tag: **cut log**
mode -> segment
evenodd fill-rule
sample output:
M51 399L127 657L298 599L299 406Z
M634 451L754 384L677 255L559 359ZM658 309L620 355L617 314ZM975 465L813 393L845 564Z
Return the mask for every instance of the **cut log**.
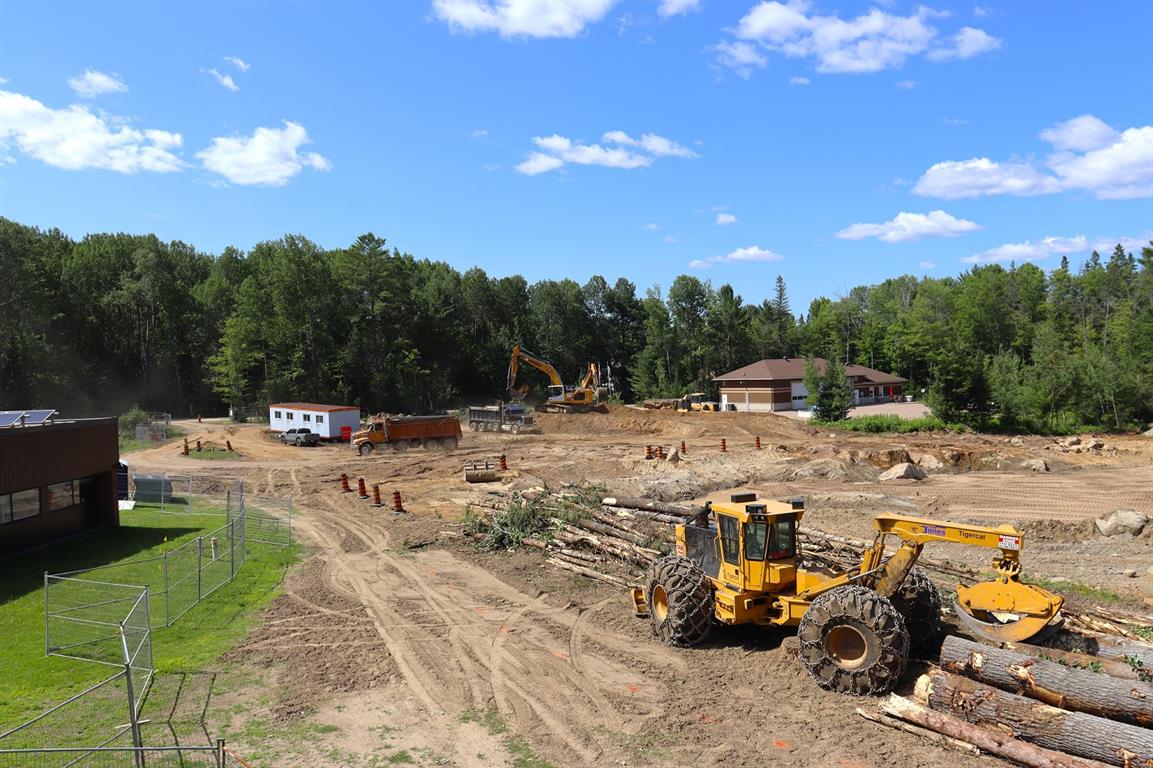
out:
M957 636L949 636L942 643L940 662L943 669L1067 710L1085 712L1118 721L1146 725L1153 725L1153 684L1130 680L1122 680L1088 670L1075 669L1011 651L973 642Z
M934 711L914 701L891 693L889 698L882 706L882 711L890 716L919 725L927 729L970 744L987 753L995 755L1031 768L1103 768L1101 762L1081 758L1045 748L1014 738L1001 729L980 727L945 712Z
M682 524L686 522L686 518L680 516L616 506L606 506L603 508L616 514L625 513L635 517L673 525Z
M979 756L983 753L972 744L928 729L921 726L906 722L883 712L873 711L858 707L856 710L857 714L871 721L921 737L939 745L974 756Z
M1061 632L1048 640L1045 645L1120 661L1127 663L1140 664L1141 668L1153 670L1153 646L1138 641L1123 639L1102 634L1087 634L1079 632Z
M915 700L935 710L960 717L973 724L995 730L1043 748L1126 768L1153 768L1153 730L1114 721L1081 712L1071 712L1002 691L967 678L942 671L936 671L919 677L916 686Z
M1075 652L1021 643L1003 643L1001 647L1007 650L1050 661L1075 669L1087 669L1100 672L1116 678L1127 680L1137 680L1141 679L1137 671L1127 663L1122 661Z
M549 557L547 562L559 568L566 570L616 586L626 588L630 586L626 580L606 574L596 570L564 561L554 557Z
M608 497L602 500L602 504L606 506L612 506L651 511L686 518L696 517L704 511L704 507L690 507L672 504L664 502L640 498L624 497Z
M595 533L624 540L630 543L638 546L642 546L646 543L647 539L639 534L617 528L587 518L573 521L572 520L569 524L577 528L581 528Z

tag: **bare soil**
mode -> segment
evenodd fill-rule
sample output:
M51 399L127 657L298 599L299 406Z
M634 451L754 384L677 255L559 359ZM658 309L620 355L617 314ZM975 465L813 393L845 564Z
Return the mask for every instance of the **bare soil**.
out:
M885 509L948 519L1017 524L1025 532L1024 567L1028 576L1068 580L1110 590L1137 603L1152 596L1153 530L1135 538L1097 536L1091 519L1123 506L1153 515L1153 438L1106 436L1104 450L1078 454L1055 451L1052 439L943 434L880 436L828 433L791 419L765 414L682 414L615 408L608 414L540 415L543 435L465 434L458 451L357 454L347 445L289 448L261 428L182 422L191 440L231 441L240 458L219 466L186 458L174 444L140 451L125 458L134 470L242 476L252 492L291 497L310 556L287 579L285 589L244 644L222 660L225 667L254 671L259 681L217 703L209 726L232 729L235 748L277 766L361 765L409 759L420 765L518 765L526 747L554 765L836 766L850 768L978 766L987 764L862 720L854 711L861 701L821 691L780 647L790 633L744 628L722 632L708 646L688 651L661 646L621 592L550 568L536 552L478 553L461 539L459 519L469 502L484 497L491 486L466 484L460 471L465 462L506 456L511 469L497 486L504 490L570 482L598 484L613 492L669 499L719 498L742 486L772 497L807 496L811 525L849 535L868 536L870 516ZM882 469L906 459L941 465L923 481L877 482ZM381 485L387 506L379 508L338 487L340 473ZM937 557L980 566L992 553L959 547L932 552ZM681 447L688 448L679 464L644 460L644 446ZM1046 458L1051 472L1031 472L1020 465L1028 458ZM394 514L387 503L393 489L401 492L406 513ZM311 728L308 738L294 738L299 722ZM244 728L255 719L268 728Z

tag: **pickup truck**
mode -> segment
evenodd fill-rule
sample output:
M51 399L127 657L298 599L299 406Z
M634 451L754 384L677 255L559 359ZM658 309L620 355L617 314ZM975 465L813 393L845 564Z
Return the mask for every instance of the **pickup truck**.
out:
M319 435L313 432L308 428L295 428L286 431L279 436L282 443L298 446L306 445L311 446L315 446L319 444Z

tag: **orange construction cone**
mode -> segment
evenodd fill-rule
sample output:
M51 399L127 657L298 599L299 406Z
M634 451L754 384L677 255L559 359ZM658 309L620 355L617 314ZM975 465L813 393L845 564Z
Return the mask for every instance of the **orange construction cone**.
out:
M373 507L381 507L382 505L380 489L380 484L373 484Z
M720 442L720 452L727 452L726 438L722 438Z
M358 494L361 499L367 499L368 497L365 480L362 478L358 478Z
M684 440L683 439L680 443L680 453L683 457L687 452L686 444Z
M404 512L401 495L399 491L394 491L392 495L392 500L393 508L394 512Z
M757 450L762 450L761 439L759 435L755 437L755 449Z
M506 456L504 453L499 456L499 471L508 471L508 466Z
M351 491L347 474L342 473L339 479L341 487L342 492L346 493Z

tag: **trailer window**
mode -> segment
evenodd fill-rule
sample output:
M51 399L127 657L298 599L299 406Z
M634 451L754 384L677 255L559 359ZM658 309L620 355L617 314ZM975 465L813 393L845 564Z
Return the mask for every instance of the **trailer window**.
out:
M278 419L282 419L282 415L281 411L277 410L278 411L274 411L274 418Z
M726 515L718 515L723 557L726 563L739 565L739 525L736 518Z
M790 558L795 556L795 518L778 519L772 526L769 543L768 559L773 560Z
M320 414L317 414L315 418L315 422L318 424L323 424L324 422L324 416Z
M304 422L310 422L311 420L311 415L309 414L303 414L302 418Z
M744 523L745 553L746 559L752 561L761 561L765 558L766 542L768 535L768 525L760 522Z

